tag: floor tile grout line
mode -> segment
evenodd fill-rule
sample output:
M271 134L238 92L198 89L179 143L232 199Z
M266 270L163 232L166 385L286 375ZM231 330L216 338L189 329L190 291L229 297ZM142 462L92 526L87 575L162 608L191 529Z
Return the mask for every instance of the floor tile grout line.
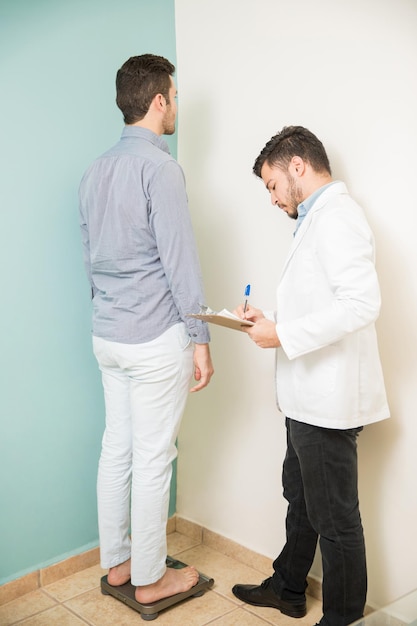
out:
M252 608L245 603L236 601L225 594L212 587L209 591L230 602L234 605L232 609L213 619L208 622L205 622L203 626L208 626L212 623L236 610L241 609L247 614L261 620L268 626L275 626L274 622L272 622L267 618L262 617L258 614L250 610ZM232 556L223 554L220 550L205 544L204 541L201 541L194 546L188 547L172 555L180 560L180 554L186 552L195 547L200 546L225 557L233 561L238 564L247 564L242 561ZM258 568L252 567L254 569L264 575Z
M221 619L227 615L229 615L236 611L240 607L233 607L232 609L221 614L213 618L201 625L202 626L210 626L210 624L216 624L214 623L220 619Z
M265 572L263 572L256 567L252 566L253 565L248 565L242 561L232 556L224 554L224 553L217 549L207 545L202 542L194 545L186 548L178 552L174 553L170 556L180 559L181 554L185 553L199 546L209 550L220 555L225 558L229 559L237 564L242 565L249 567L255 571L260 573L261 575L265 576Z
M87 594L96 589L100 589L100 584L98 580L97 583L91 587L78 592L63 600L56 598L48 589L49 584L36 590L41 591L44 596L48 598L53 602L53 606L47 608L40 611L36 611L30 615L27 615L23 618L14 622L9 626L17 626L26 620L46 612L60 606L67 612L73 615L87 626L98 626L93 622L89 621L89 619L81 615L67 605L72 600ZM229 607L220 615L203 623L208 626L225 616L231 614L241 608L246 615L254 617L267 625L276 626L276 622L252 612L250 607L243 603L239 603L238 601L217 589L212 588L207 590L230 603ZM181 555L195 548L200 547L229 560L237 564L242 564L240 560L231 555L225 554L215 547L207 545L202 541L193 541L192 544L177 551L173 550L170 554L181 561ZM61 581L72 577L79 572L64 577ZM284 617L282 624L287 624ZM185 534L174 530L180 535Z
M187 526L188 521L179 517L175 520L175 516L169 520L167 536L176 533L194 542L196 542L194 546L180 550L179 554L193 547L202 546L219 553L227 557L232 559L236 562L248 566L264 575L266 574L265 568L256 563L249 563L247 559L243 558L241 554L233 554L229 553L230 546L227 545L228 539L220 536L217 537L222 542L226 541L226 546L217 546L213 545L213 538L216 539L217 535L211 531L202 527L200 529L200 534L197 539ZM52 584L72 575L89 568L89 567L100 563L92 563L91 561L90 565L81 567L81 568L53 581L47 584ZM48 585L42 584L42 578L41 574L44 570L38 570L37 575L38 584L36 589L32 589L23 594L29 593L43 588ZM19 594L6 602L2 601L1 606L17 599L22 596ZM310 593L314 598L321 599L317 593ZM231 543L239 548L240 546L232 541ZM191 527L195 526L191 521ZM51 567L55 567L59 564L55 564ZM98 548L93 549L98 551ZM76 555L80 557L83 555Z
M59 600L54 596L45 588L40 588L47 596L53 600L58 604L66 606L66 603L71 601L74 599L79 598L84 595L96 589L100 589L100 582L98 582L97 585L93 586L89 589L85 589L69 597L64 600ZM67 577L70 578L71 576Z
M276 626L276 622L273 622L269 620L269 618L261 616L257 613L252 610L251 609L250 605L246 605L244 604L242 608L245 612L251 616L261 620L265 622L268 626ZM279 614L283 616L283 620L285 617L283 613ZM279 617L281 619L280 615Z
M52 606L47 607L43 609L38 610L24 617L20 618L16 621L11 622L9 626L15 626L19 624L21 624L26 620L33 617L40 615L45 612L54 608L59 605L59 603L56 599L50 598L48 594L43 594L47 596L48 598L53 600L55 604ZM43 593L43 590L44 589L40 588L28 593L33 593L39 591ZM17 601L21 598L14 600ZM26 594L24 595L28 595L30 594ZM5 606L7 605L3 605L1 606Z
M240 609L241 609L247 614L265 623L265 625L271 626L275 626L274 622L272 622L267 618L265 618L256 613L251 611L251 607L244 603L236 601L220 591L212 587L209 591L232 603L233 607L229 610L201 625L202 626L209 626L218 620ZM229 555L225 555L217 549L207 545L202 541L193 546L172 555L179 559L181 553L186 552L194 547L201 546L221 555L233 561L238 564L245 564L241 560ZM252 568L263 574L258 568Z
M57 604L61 604L61 601L59 600L50 593L47 589L47 587L42 587L41 586L40 591L50 599L54 601Z
M63 602L58 600L45 590L47 589L41 587L40 589L35 591L40 591L51 600L54 602L54 605L34 612L14 622L10 622L10 626L17 626L24 623L28 619L44 614L58 607L62 607L66 611L67 611L76 617L83 622L87 626L95 626L94 624L73 610L69 607L64 604L73 598L71 598ZM78 594L78 596L73 596L76 597L83 594Z
M61 603L61 606L67 610L68 612L72 614L79 619L85 624L88 626L95 626L94 622L89 621L88 619L82 616L69 607L63 603Z
M255 617L263 622L265 622L266 625L271 626L276 626L276 621L275 624L268 619L250 610L251 609L246 606L248 605L244 605L242 608L246 614L250 615L251 617Z

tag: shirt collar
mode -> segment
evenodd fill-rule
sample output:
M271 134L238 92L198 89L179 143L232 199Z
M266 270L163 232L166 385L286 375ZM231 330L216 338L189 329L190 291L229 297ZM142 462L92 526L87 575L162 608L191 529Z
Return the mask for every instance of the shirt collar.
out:
M122 139L126 137L135 137L144 139L149 141L156 146L167 153L170 154L168 145L166 141L163 137L158 135L149 129L139 126L130 125L126 125L123 130L121 137Z
M294 237L297 232L302 222L316 201L323 192L332 185L338 181L333 181L321 187L314 192L307 198L303 202L299 204L297 208L298 216L296 223L296 227L294 233Z

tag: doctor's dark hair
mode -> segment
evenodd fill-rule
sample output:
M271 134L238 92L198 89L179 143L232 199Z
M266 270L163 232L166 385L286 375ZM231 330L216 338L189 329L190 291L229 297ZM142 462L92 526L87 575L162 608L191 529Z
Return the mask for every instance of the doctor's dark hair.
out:
M175 71L175 66L163 57L150 54L144 54L139 56L130 57L117 72L116 79L116 102L123 115L126 124L133 124L143 119L148 111L152 101L157 94L162 94L169 105L169 90L171 86L171 77Z
M261 169L265 162L271 167L275 166L284 171L287 171L291 161L294 156L298 156L310 164L314 171L318 173L326 172L331 175L331 167L324 147L320 140L312 133L307 129L301 126L289 126L285 127L268 141L256 160L253 167L253 171L256 176L261 177Z

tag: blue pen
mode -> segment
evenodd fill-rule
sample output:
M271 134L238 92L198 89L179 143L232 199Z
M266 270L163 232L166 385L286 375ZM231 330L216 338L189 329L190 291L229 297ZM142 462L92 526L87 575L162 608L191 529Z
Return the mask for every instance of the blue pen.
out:
M246 287L245 292L244 294L246 299L245 300L243 312L244 314L246 311L248 302L248 298L250 294L250 291L251 287L249 283Z

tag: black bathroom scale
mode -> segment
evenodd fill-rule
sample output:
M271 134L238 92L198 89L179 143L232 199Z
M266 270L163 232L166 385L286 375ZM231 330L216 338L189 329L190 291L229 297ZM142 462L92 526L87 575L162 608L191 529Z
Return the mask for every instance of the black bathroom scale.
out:
M101 578L101 592L105 595L110 595L121 601L141 614L142 619L150 621L158 617L159 612L184 600L191 597L198 597L204 594L206 590L212 587L214 583L214 579L210 578L199 572L199 579L196 585L189 590L152 603L146 604L139 603L135 599L135 587L129 582L117 587L109 584L107 580L107 575ZM177 569L185 568L187 564L168 556L166 560L167 567L171 567Z

